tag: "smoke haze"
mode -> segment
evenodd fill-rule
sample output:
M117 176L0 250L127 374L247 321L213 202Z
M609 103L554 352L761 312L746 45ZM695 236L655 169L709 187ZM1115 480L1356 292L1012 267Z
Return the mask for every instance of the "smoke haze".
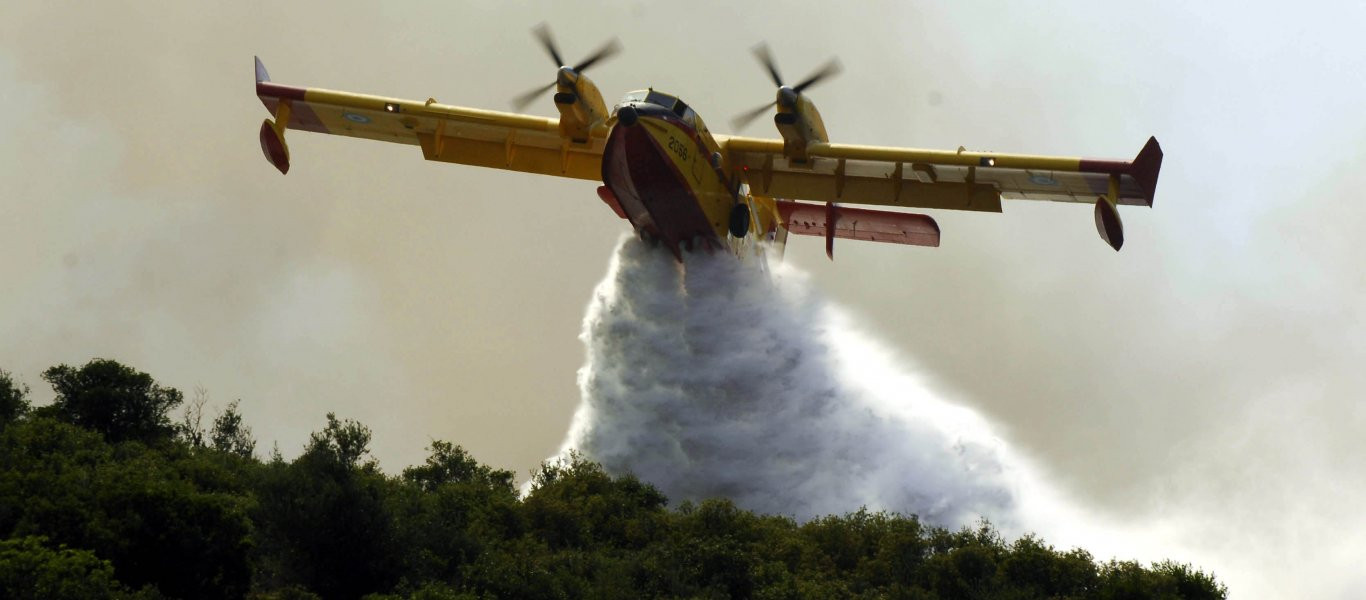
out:
M876 388L851 400L893 417L903 413L874 401L887 390L918 390L983 416L1000 464L1033 464L1011 498L1022 522L1056 544L1080 544L1102 556L1189 559L1227 579L1235 597L1362 597L1359 557L1366 555L1366 368L1366 270L1363 265L1366 58L1360 43L1366 3L1147 3L857 2L791 1L785 10L718 0L696 0L687 7L620 0L573 2L311 3L44 2L0 1L0 364L47 399L40 370L101 355L129 363L184 391L203 385L218 406L236 398L262 444L294 456L330 410L374 428L374 453L389 472L421 461L431 438L455 441L492 465L526 474L561 445L578 405L584 311L623 226L594 196L592 183L422 162L416 149L291 131L292 170L283 178L262 159L255 133L266 113L251 92L250 58L259 53L277 82L504 110L512 96L553 79L553 68L527 30L545 20L571 60L619 35L626 51L591 74L608 101L646 85L678 93L720 132L729 117L771 98L774 90L748 49L766 39L786 77L797 79L835 54L846 69L810 93L838 142L1128 158L1153 134L1168 152L1154 209L1123 209L1127 247L1115 254L1098 241L1085 207L1010 203L1002 215L936 213L945 242L935 251L848 242L830 264L818 241L794 240L786 254L827 300L791 299L787 310L829 350L831 377ZM851 375L844 345L812 324L875 331L894 382ZM1031 502L1051 490L1088 511L1047 500L1036 527ZM741 133L774 138L776 131L757 123ZM797 287L781 272L777 298ZM529 112L556 115L549 97Z

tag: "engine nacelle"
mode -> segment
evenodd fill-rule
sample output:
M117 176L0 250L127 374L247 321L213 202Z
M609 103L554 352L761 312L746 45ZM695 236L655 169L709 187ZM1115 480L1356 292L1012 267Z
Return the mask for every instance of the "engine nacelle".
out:
M784 141L784 156L790 161L799 165L808 161L807 149L810 143L827 141L828 137L821 117L813 102L803 95L795 95L788 87L780 88L777 102L778 110L774 117L774 123Z
M591 80L567 67L562 67L557 76L557 92L554 96L554 103L560 114L559 128L562 135L575 143L588 143L593 128L605 122L608 114L605 104L598 89Z

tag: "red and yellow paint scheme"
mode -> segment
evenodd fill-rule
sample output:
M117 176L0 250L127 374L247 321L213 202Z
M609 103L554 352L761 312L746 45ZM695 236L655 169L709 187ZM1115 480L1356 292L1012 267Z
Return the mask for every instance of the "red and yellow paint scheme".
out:
M932 217L895 210L850 209L847 205L1002 212L1002 198L1093 203L1097 231L1117 251L1124 241L1117 205L1152 205L1163 154L1156 140L1151 138L1133 161L1124 161L839 144L830 142L816 107L801 91L819 76L792 87L783 86L771 62L766 61L779 87L773 117L782 139L714 135L692 108L676 97L653 89L630 92L609 112L594 84L581 73L584 67L605 55L605 51L576 67L561 66L552 85L559 119L401 99L273 84L259 58L256 62L256 93L273 117L262 124L259 137L266 159L284 174L292 164L284 133L293 129L420 146L425 159L602 182L598 196L645 239L661 243L680 258L683 250L728 248L738 252L760 239L784 244L787 234L823 236L831 258L835 238L938 247L941 233ZM560 58L544 35L553 58Z

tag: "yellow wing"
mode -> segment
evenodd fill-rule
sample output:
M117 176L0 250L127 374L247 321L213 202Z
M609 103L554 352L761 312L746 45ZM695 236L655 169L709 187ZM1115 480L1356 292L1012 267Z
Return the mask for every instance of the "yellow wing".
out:
M558 176L592 180L601 180L601 160L607 132L605 126L595 130L585 143L575 143L561 135L558 119L445 105L429 100L425 102L272 84L259 57L256 61L257 96L276 118L265 122L260 132L262 147L268 159L284 173L289 169L289 154L284 141L284 129L294 129L421 146L425 159Z
M738 167L754 192L767 196L815 201L942 209L1001 212L1001 198L1094 203L1109 194L1112 181L1117 185L1113 203L1151 206L1163 154L1155 138L1151 138L1134 161L1128 161L1020 155L987 152L945 151L816 142L806 147L810 159L802 163L787 160L782 140L716 136L726 151L731 165Z

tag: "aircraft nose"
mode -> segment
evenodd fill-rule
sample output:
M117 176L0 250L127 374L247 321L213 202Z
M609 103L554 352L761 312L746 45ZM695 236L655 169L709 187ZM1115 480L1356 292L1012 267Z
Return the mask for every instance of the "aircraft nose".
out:
M617 113L617 117L618 123L629 127L635 125L639 116L637 110L632 106L628 105L620 108Z

